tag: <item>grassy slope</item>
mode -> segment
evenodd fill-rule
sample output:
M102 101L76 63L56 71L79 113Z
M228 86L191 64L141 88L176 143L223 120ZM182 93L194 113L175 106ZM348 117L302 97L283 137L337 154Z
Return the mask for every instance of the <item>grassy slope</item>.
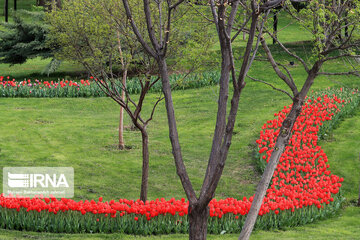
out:
M36 0L17 0L17 9L23 9L30 10L32 6L36 4ZM0 0L0 7L1 5L0 12L0 16L4 16L4 5L5 0ZM9 7L9 12L10 14L13 9L14 5L14 0L10 0L8 1ZM5 18L4 17L0 20L2 21L5 21Z
M126 131L126 143L135 148L121 153L112 148L116 141L118 107L109 100L103 99L0 99L0 166L74 166L76 185L75 199L94 198L102 195L106 200L119 197L138 198L140 180L140 141L138 132ZM264 86L249 82L241 99L240 114L237 120L233 142L225 170L217 192L217 197L237 197L252 194L259 176L255 173L251 158L251 143L258 135L261 125L267 120L272 118L272 114L284 105L289 104L289 100ZM182 146L186 163L195 187L199 189L207 161L215 119L217 87L175 92L174 97ZM346 197L351 200L356 199L358 188L358 173L360 168L358 163L360 118L360 110L355 117L344 121L328 141L321 143L328 155L332 171L345 178L343 189ZM180 197L184 195L174 168L170 148L163 105L161 105L150 128L150 147L151 169L149 182L150 186L149 198L164 197ZM350 206L339 217L287 231L263 232L255 232L252 239L359 239L359 209ZM48 239L148 239L146 238L118 235L67 235L31 233L0 230L0 239L27 239L31 238ZM39 77L38 73L47 64L47 60L34 59L23 65L11 67L7 65L0 65L0 74L11 75L19 79L30 77ZM331 77L319 77L313 89L321 89L330 85L359 86L358 78L350 77L342 77L339 85L339 78ZM281 82L275 77L269 65L255 62L251 71L251 75L281 86ZM283 41L300 41L308 39L308 35L297 35L298 27L295 23L288 26L279 35ZM71 75L80 68L76 65L66 64L60 69L55 78ZM304 70L296 65L291 67L295 80L299 83L303 81ZM334 71L347 68L340 62L323 68ZM298 44L293 48L306 59L305 46ZM276 49L275 54L286 65L290 59ZM165 239L187 239L185 235L172 235L160 237ZM279 30L288 24L280 20ZM210 236L209 239L223 239L223 236ZM224 239L236 239L235 234ZM243 43L239 43L234 46L241 47ZM145 113L150 110L146 106Z

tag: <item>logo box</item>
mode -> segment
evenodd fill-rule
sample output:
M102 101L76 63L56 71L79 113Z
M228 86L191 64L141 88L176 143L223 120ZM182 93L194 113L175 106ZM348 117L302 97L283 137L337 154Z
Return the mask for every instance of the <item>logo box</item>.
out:
M3 192L6 196L12 194L15 198L17 195L25 197L34 197L41 194L45 197L52 196L56 198L72 198L74 195L74 169L71 167L5 167L3 170Z

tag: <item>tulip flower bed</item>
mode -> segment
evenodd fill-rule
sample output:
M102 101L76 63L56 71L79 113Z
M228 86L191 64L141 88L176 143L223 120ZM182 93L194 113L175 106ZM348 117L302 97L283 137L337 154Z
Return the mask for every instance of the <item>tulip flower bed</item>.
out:
M0 76L0 97L17 97L21 98L32 97L40 98L53 97L65 97L69 98L84 97L106 97L106 95L99 87L96 83L94 78L78 80L79 81L71 80L45 81L26 79L19 82L9 77ZM219 72L203 72L205 73L191 74L185 77L185 75L170 75L170 82L174 90L196 88L213 85L217 84L219 79ZM127 90L129 94L138 94L141 90L141 86L137 78L130 78L127 82ZM150 88L150 92L161 92L161 82L159 81ZM118 86L118 91L121 91L120 86Z
M319 136L325 136L343 116L350 114L358 105L360 99L358 91L345 91L341 90L329 90L307 99L302 112L295 124L291 140L280 160L261 208L255 228L264 229L290 227L304 224L333 215L341 206L343 199L339 193L343 179L330 173L326 155L318 144ZM184 199L179 200L171 199L167 201L163 199L143 202L139 200L134 201L125 199L105 201L100 197L97 201L76 201L69 199L61 199L41 197L27 198L7 196L2 195L0 197L0 227L10 229L36 231L75 233L116 232L147 235L152 234L184 233L188 231L188 202ZM208 232L213 234L240 232L252 202L253 196L248 198L244 197L240 200L229 198L221 200L214 199L209 203L210 215L208 222ZM281 125L286 115L290 110L290 105L275 114L276 119L267 122L260 133L260 138L256 141L259 148L259 163L266 163L269 158Z

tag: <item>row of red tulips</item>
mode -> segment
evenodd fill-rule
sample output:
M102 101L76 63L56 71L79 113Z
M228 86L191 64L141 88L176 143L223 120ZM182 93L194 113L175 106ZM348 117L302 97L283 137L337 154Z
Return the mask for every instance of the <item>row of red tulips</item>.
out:
M89 79L71 80L43 81L27 79L19 81L9 76L0 76L0 97L36 97L40 98L51 97L106 97L106 95L96 83L97 79L90 77ZM197 88L217 84L219 79L219 72L204 72L200 73L196 73L187 75L177 74L170 75L170 82L174 90L181 89ZM129 94L136 94L141 92L141 84L137 77L127 79L126 89ZM156 82L149 91L153 92L161 92L161 81ZM122 86L120 82L118 82L116 87L119 92L121 92Z
M343 179L331 173L326 154L318 144L318 132L330 122L338 121L340 117L352 111L358 104L360 99L357 91L346 91L340 90L331 90L308 99L294 127L293 134L276 170L260 211L257 228L265 229L284 226L292 226L305 223L334 213L340 206L342 199L338 193ZM116 231L139 234L148 234L178 232L186 232L188 225L187 217L188 209L188 202L184 199L179 200L171 199L167 201L163 199L143 202L139 200L134 201L125 199L105 201L100 197L98 201L76 201L69 199L60 199L43 197L27 198L8 196L1 194L0 199L0 217L3 221L2 227L13 229L22 229L40 231L69 232L112 232ZM253 196L248 198L244 197L240 200L230 198L221 200L213 199L210 203L209 233L215 233L240 231L246 215L251 207ZM276 119L267 121L260 133L260 138L256 141L259 148L259 160L265 163L269 159L282 123L291 106L287 106L275 115ZM33 224L40 221L43 225Z

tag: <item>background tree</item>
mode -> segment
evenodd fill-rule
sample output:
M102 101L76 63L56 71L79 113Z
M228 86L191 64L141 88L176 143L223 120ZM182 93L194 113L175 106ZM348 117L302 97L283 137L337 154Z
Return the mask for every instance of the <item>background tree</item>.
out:
M270 181L279 162L279 160L287 145L291 136L294 124L300 114L308 92L314 81L320 75L347 75L351 74L359 76L360 70L359 66L354 59L358 58L360 42L359 36L355 35L359 33L360 9L360 2L356 0L354 1L337 2L331 1L316 0L310 2L304 9L297 11L288 0L286 4L286 10L291 16L300 22L305 29L312 33L313 37L312 42L312 57L305 60L284 46L275 35L268 30L266 32L282 49L286 53L292 57L303 66L306 72L304 84L300 88L296 85L290 70L285 65L280 63L275 60L263 36L261 42L267 58L279 78L288 86L292 93L291 94L282 89L292 99L293 103L290 112L284 121L282 125L270 158L262 177L258 185L252 205L239 238L240 240L249 239ZM349 58L350 68L348 72L331 72L321 71L323 64L329 61L336 61L342 58ZM351 30L345 40L338 37L346 26Z
M121 12L117 5L116 1L74 0L70 1L63 1L63 8L60 10L52 11L47 19L51 25L50 31L51 31L49 44L59 45L63 48L55 54L59 59L69 59L81 63L91 76L95 77L96 82L101 89L103 91L126 111L135 127L140 130L142 138L142 181L141 186L140 199L144 201L147 200L149 156L148 143L149 145L147 126L153 117L156 107L161 99L161 96L156 100L149 118L145 120L142 119L141 112L145 97L149 90L159 80L146 74L138 79L141 86L141 90L139 98L137 102L131 98L124 83L126 80L128 66L132 59L137 59L137 52L134 52L135 47L129 44L125 45L128 35L121 35L125 30L126 24L114 21L113 16L121 16ZM119 76L115 70L120 65L122 69L122 77ZM111 14L108 13L111 8Z
M105 93L119 104L129 116L133 125L141 132L143 145L143 167L141 200L146 200L149 157L147 127L154 114L155 108L162 98L161 96L155 100L154 107L148 119L144 121L141 116L141 111L146 94L158 80L154 75L155 60L146 53L139 45L133 32L129 30L130 25L126 18L122 4L117 1L75 0L71 1L63 1L63 9L49 13L48 21L52 25L49 44L63 47L56 54L56 58L71 60L81 63L93 77L103 80L96 82ZM193 58L194 54L203 52L212 44L211 40L207 40L207 35L203 35L207 28L199 24L194 28L178 28L174 33L175 38L173 47L168 49L171 54L181 53L183 59ZM137 102L131 98L126 87L126 79L129 72L137 76L141 90L139 98ZM139 14L134 14L134 20L138 22L139 30L141 34L147 31L144 17ZM181 68L187 71L188 65L174 58L171 66L175 69ZM132 1L131 6L135 13L142 11L141 5ZM204 57L199 57L192 65L189 71L193 71ZM163 13L161 6L153 5L152 11ZM188 9L179 9L179 16L184 17L182 13ZM124 143L121 135L119 135L119 145ZM188 46L196 50L192 52L188 50ZM155 34L161 34L157 29ZM120 113L120 120L124 114ZM177 25L181 26L180 19ZM119 131L121 131L121 119Z
M48 26L44 21L44 12L40 11L32 11L20 10L14 13L14 22L10 23L2 23L5 29L0 32L0 63L7 63L12 65L17 64L23 64L29 59L40 57L44 59L47 58L52 58L52 60L43 71L48 74L56 70L60 63L59 61L53 58L53 51L46 45L46 41L48 30ZM27 19L29 18L33 19L30 21Z

